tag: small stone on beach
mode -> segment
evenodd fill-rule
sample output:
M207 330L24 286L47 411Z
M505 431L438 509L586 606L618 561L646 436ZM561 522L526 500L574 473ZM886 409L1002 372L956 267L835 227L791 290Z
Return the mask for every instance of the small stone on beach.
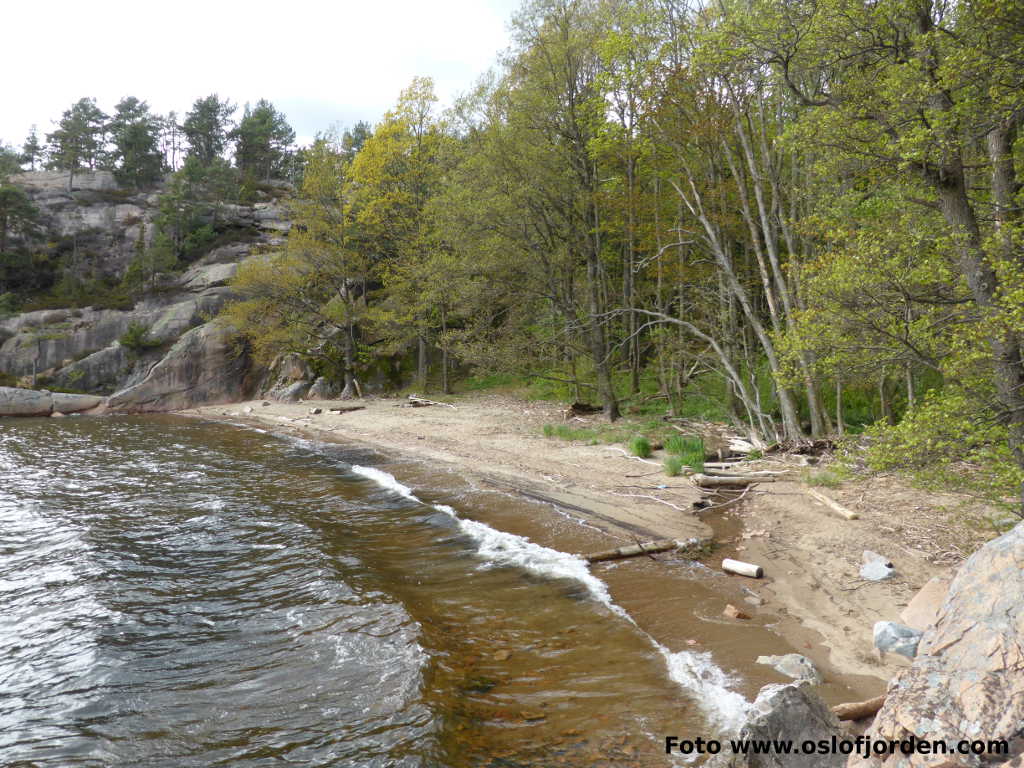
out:
M723 612L726 617L737 619L749 620L751 616L731 604L727 604Z

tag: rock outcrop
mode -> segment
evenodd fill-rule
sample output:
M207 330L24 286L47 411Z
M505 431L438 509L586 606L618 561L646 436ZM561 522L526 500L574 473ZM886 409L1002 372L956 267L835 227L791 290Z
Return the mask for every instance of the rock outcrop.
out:
M90 410L102 404L103 398L98 396L55 393L43 390L35 390L6 387L0 387L0 416L49 416L55 413L67 414Z
M219 402L243 385L242 379L229 387L222 372L187 370L181 354L199 352L210 365L222 358L214 349L219 331L188 336L215 316L232 294L228 283L242 262L255 251L281 246L290 224L285 207L277 200L246 205L224 204L218 210L221 243L179 275L170 276L130 309L73 308L30 312L0 320L0 372L16 380L21 387L52 387L105 395L131 391L138 400L138 409L154 410L154 404L191 401L206 391ZM110 172L78 172L69 191L67 173L42 171L16 175L11 181L25 190L39 210L47 237L53 241L73 241L75 250L87 259L92 276L118 281L137 254L141 242L152 240L161 190L142 192L120 188ZM119 342L132 327L145 328L149 345L127 350ZM186 396L173 395L176 386L194 394ZM228 369L234 375L245 376L234 363ZM158 397L153 388L167 387ZM187 337L188 345L176 346Z
M199 405L233 402L240 400L249 394L247 383L248 361L234 343L235 335L232 330L217 323L208 323L184 334L140 382L112 395L108 401L108 410L126 412L155 412L185 409Z
M763 687L751 707L747 721L741 728L737 738L748 740L789 740L798 746L806 741L830 743L832 738L842 738L839 721L818 696L813 693L808 682L789 684L774 684ZM846 758L839 754L726 754L727 745L721 753L706 763L707 768L838 768L844 765Z
M886 700L867 735L873 739L945 741L954 748L960 740L1008 740L1010 753L998 759L968 755L896 755L868 759L851 757L849 768L949 768L999 764L1024 754L1024 553L1024 523L984 546L959 567L934 625L925 630L914 663L890 682Z

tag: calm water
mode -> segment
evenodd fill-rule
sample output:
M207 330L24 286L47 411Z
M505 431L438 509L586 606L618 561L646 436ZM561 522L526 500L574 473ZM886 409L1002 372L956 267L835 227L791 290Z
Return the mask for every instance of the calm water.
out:
M664 649L619 612L605 588L578 560L490 527L486 521L553 515L439 472L417 495L377 468L382 459L357 448L325 447L233 427L166 417L2 421L0 425L0 764L7 766L664 766L663 737L668 734L708 735L742 700L707 657ZM570 521L550 536L608 542Z

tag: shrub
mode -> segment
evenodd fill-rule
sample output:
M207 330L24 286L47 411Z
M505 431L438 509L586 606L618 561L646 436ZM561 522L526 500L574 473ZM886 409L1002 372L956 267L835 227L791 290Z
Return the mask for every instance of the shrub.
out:
M678 476L681 472L684 466L683 461L679 456L667 456L663 463L664 470L666 475L672 477Z
M652 450L650 442L645 436L634 436L629 442L628 447L631 454L642 458L646 458L650 457Z
M139 354L149 349L161 346L162 342L149 337L149 327L137 322L132 321L123 335L119 339L120 344L128 349L135 354Z

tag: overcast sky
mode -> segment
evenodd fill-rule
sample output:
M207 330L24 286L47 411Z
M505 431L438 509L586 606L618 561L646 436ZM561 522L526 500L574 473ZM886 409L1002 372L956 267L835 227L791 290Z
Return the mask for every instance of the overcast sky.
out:
M121 97L131 95L147 101L155 112L186 112L194 100L214 92L240 105L266 97L285 113L302 141L338 122L348 126L361 119L375 123L415 75L432 76L443 104L470 87L508 45L507 23L520 0L201 0L175 0L163 4L144 0L52 0L42 3L20 1L3 4L4 39L0 51L5 76L0 114L0 141L20 147L33 122L38 125L41 141L64 110L81 97L94 97L107 113Z

